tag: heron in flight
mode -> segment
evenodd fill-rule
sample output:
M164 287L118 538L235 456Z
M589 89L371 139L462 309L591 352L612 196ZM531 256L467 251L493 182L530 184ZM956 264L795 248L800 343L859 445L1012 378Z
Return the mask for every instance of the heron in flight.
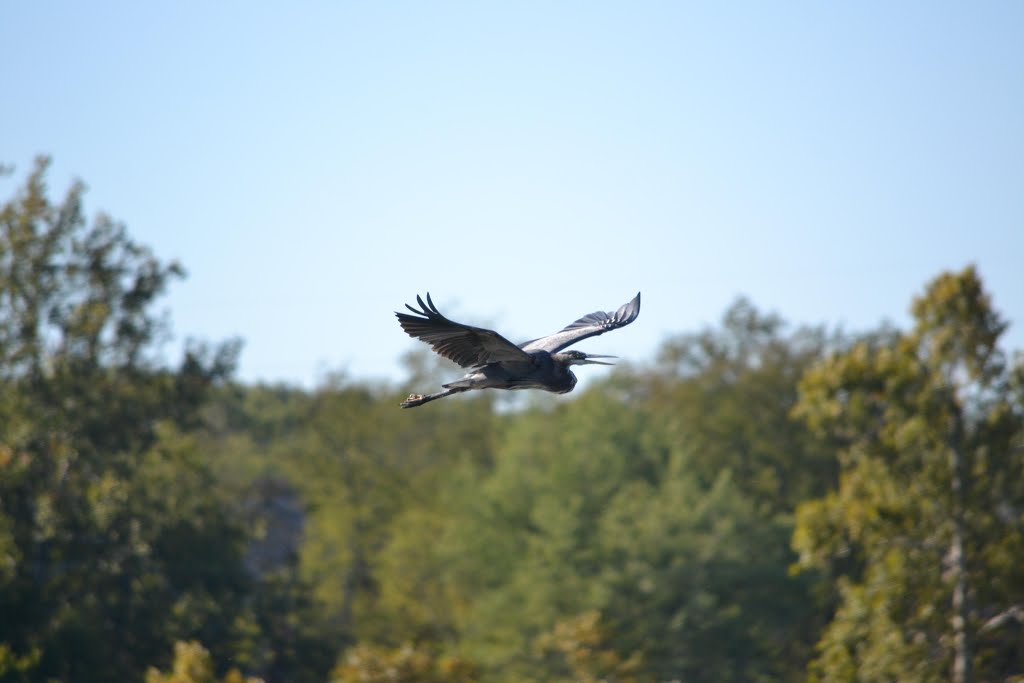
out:
M593 358L616 358L612 356L563 350L584 339L626 326L637 318L640 310L640 294L613 312L593 312L580 318L557 333L516 345L493 330L462 324L448 319L439 312L427 293L426 303L417 295L418 309L405 305L413 313L395 312L400 324L406 333L431 345L435 352L469 370L465 376L453 382L442 385L443 390L432 394L413 394L400 404L402 408L410 408L454 394L477 389L539 389L556 393L571 392L578 381L569 366L590 364L613 365Z

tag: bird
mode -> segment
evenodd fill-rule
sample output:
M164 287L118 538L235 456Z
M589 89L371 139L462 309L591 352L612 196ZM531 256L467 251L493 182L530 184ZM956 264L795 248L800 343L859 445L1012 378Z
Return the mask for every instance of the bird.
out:
M607 362L594 359L617 357L564 349L580 341L630 324L638 317L640 308L640 292L636 296L613 312L598 311L584 315L558 332L517 345L493 330L455 322L442 315L427 292L426 302L417 294L418 308L405 304L410 313L395 312L402 329L409 335L430 345L435 352L469 370L462 378L442 385L442 390L431 394L412 394L399 405L403 408L411 408L458 393L489 388L512 390L535 389L561 394L572 391L578 380L569 367L589 364L614 365Z

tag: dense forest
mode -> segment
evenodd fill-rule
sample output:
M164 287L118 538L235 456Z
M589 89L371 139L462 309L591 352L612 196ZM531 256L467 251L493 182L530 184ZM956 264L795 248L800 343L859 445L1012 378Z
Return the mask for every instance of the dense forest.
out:
M605 681L710 683L796 681L1024 681L1024 359L1000 346L1006 326L974 267L937 274L914 299L909 330L886 325L857 334L791 324L738 299L711 328L666 338L656 358L635 360L569 398L537 395L510 407L489 391L404 412L396 407L411 387L453 374L426 351L406 358L409 386L378 386L337 376L316 389L244 385L233 378L239 343L192 344L174 364L159 359L166 323L158 313L160 297L184 270L161 260L108 215L86 216L80 183L55 199L46 185L47 161L41 158L0 212L0 681L199 683L260 680L270 683Z

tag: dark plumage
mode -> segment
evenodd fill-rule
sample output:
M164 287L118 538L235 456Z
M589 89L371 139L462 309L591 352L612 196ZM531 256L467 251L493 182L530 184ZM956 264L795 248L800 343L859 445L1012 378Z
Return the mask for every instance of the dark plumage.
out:
M425 301L417 295L419 309L406 305L411 313L396 312L401 327L411 336L429 344L436 353L470 370L463 378L443 385L444 391L426 395L413 394L400 405L405 409L456 393L483 388L516 389L540 389L557 393L568 393L576 385L576 377L568 367L572 365L595 364L611 365L594 359L614 357L563 350L579 341L628 325L638 317L640 306L640 294L613 312L594 312L580 318L557 333L516 345L493 330L467 325L450 320L439 312L428 293Z

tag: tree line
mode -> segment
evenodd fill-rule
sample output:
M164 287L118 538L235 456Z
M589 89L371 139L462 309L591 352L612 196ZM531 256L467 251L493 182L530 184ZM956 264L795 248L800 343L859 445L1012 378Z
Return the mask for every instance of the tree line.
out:
M508 410L490 393L407 412L396 408L409 386L372 386L337 375L313 390L241 383L234 378L239 343L191 344L174 364L159 357L165 328L155 305L184 269L161 260L109 215L86 216L81 183L54 200L46 183L48 161L41 158L0 210L0 681L328 682L701 681L1024 681L1024 360L1000 344L1006 327L974 267L937 274L911 302L912 326L851 334L790 324L740 298L714 327L666 338L654 359L623 367L572 399L532 396L528 403ZM426 352L407 357L410 386L448 371Z

